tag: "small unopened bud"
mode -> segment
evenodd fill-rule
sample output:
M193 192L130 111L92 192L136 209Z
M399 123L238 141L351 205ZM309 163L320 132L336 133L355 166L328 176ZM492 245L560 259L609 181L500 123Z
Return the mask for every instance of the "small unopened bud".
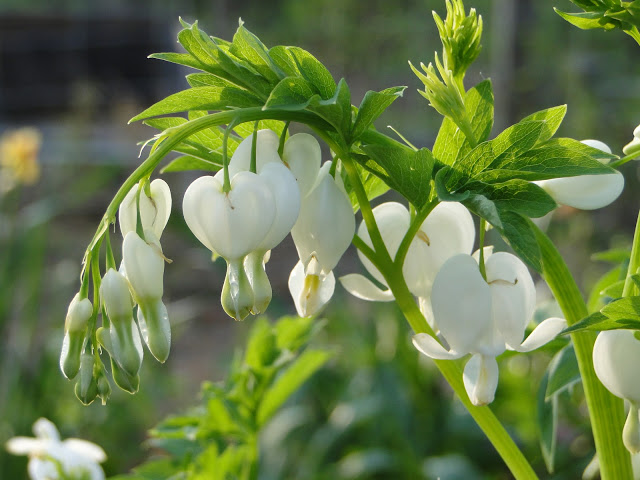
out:
M60 368L64 375L69 379L73 379L77 374L80 368L80 358L86 334L87 324L92 314L93 310L91 303L87 298L81 300L79 292L73 299L69 306L65 322L65 334L62 347L60 359Z
M640 436L639 413L638 408L632 401L629 411L623 430L623 442L628 451L632 454L640 453Z
M135 394L138 391L140 379L138 374L132 375L129 374L121 368L119 366L112 356L111 361L112 374L114 381L118 387L127 392L131 394Z
M105 372L102 367L98 376L97 383L97 394L101 399L102 405L106 405L108 399L111 393L111 386Z
M167 310L163 302L159 299L155 300L146 300L140 303L138 307L137 317L140 330L143 339L153 356L162 363L166 361L170 353L171 339L171 330Z
M75 393L77 397L84 405L88 405L92 403L98 395L98 391L96 379L94 375L94 356L90 353L83 353L81 357L81 361L80 376L75 386Z
M272 297L272 289L267 275L265 269L265 264L264 259L266 255L261 251L253 251L244 259L244 265L248 279L253 290L254 302L251 313L255 315L262 313L267 309Z
M227 262L227 271L221 295L221 304L226 313L233 318L238 321L244 320L250 313L254 305L254 297L252 288L243 265L243 259L231 260Z

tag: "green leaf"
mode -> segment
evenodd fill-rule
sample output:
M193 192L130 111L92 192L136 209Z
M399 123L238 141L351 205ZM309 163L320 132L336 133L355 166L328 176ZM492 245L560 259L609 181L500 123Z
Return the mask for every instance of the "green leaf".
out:
M542 272L541 254L536 239L534 230L530 226L529 220L517 213L513 212L505 212L500 214L503 225L501 232L503 237L516 253L529 267L538 272Z
M621 329L627 329L640 330L640 319L632 319L622 318L615 320L609 318L600 312L593 313L584 319L561 332L562 335L573 333L586 330L599 331Z
M203 159L187 155L183 155L176 158L167 165L161 169L160 173L171 173L185 171L192 171L197 170L213 172L219 171L222 167L222 163L216 163Z
M282 317L275 326L276 344L278 349L295 352L307 343L311 337L317 330L323 326L325 322L318 322L317 318L309 317L301 318L297 317Z
M421 206L428 200L431 189L430 184L434 163L434 159L430 151L425 148L415 151L396 142L392 144L376 144L372 143L361 147L366 154L385 171L387 175L386 180L391 188L395 189L417 207Z
M558 396L554 395L547 401L546 394L548 382L548 374L545 374L538 391L537 400L537 413L536 417L540 444L542 455L549 473L553 473L554 469L557 440L558 408Z
M148 56L148 58L161 60L166 61L172 63L181 65L200 70L206 70L207 66L205 65L192 55L187 53L165 52L167 53L154 53Z
M581 380L581 377L573 345L569 344L558 352L551 361L548 368L548 381L545 396L545 401L549 401L551 397L564 391Z
M535 218L542 217L556 208L557 204L543 189L536 185L526 181L515 179L503 183L491 184L491 185L480 182L470 182L460 189L461 192L468 191L475 195L480 195L493 202L499 211L509 211L516 212L529 217Z
M602 293L610 286L615 283L621 278L622 270L622 266L617 266L603 275L596 283L591 290L587 304L588 311L592 312L600 309L603 305Z
M268 81L274 84L286 76L284 73L273 60L270 56L268 50L262 42L252 33L244 27L241 20L240 24L235 34L229 51L237 57L245 60Z
M622 297L625 280L620 280L613 283L601 291L602 295L616 299Z
M272 364L277 357L279 353L276 343L276 338L272 328L266 318L261 317L253 324L245 355L245 362L252 368L258 370L263 368Z
M493 123L493 94L490 80L485 80L468 91L465 96L465 110L477 142L483 142L489 137ZM472 149L471 145L457 125L449 118L445 116L433 147L433 156L442 163L446 165L452 165L456 160L465 156Z
M259 426L263 426L294 392L314 373L325 364L330 357L328 352L316 350L306 350L303 354L298 357L277 379L271 388L269 388L263 397L257 412L257 422Z
M337 132L345 134L350 131L351 125L351 97L349 88L345 80L341 79L332 97L326 100L323 99L319 96L315 97L307 109L317 114L335 128Z
M555 7L554 9L556 13L568 22L577 27L584 30L590 29L605 28L606 20L603 19L602 13L596 12L587 12L569 13L561 11Z
M374 173L370 171L364 166L356 162L355 166L366 195L370 201L387 192L390 188L383 178L388 178L388 176L382 172L378 172ZM344 183L349 193L349 197L355 213L359 210L359 204L355 190L350 187L348 176ZM369 166L375 165L371 160L365 157L366 158L365 163L369 162Z
M522 119L521 122L538 121L543 121L544 125L540 137L535 145L542 144L554 136L563 120L567 110L567 105L562 105L539 111Z
M593 260L602 261L613 263L628 263L630 258L631 252L630 248L616 248L605 251L594 253L591 257Z
M262 105L262 102L255 96L243 89L230 87L196 87L173 94L161 100L134 117L128 122L130 123L151 117L173 113L184 112L191 110L222 110L234 108L256 107Z
M269 50L269 55L280 68L289 76L299 76L305 79L315 90L323 100L328 100L334 96L336 89L336 84L331 74L326 67L307 51L301 48L297 47L276 46Z
M395 100L402 95L406 87L397 87L389 88L379 92L372 91L368 91L365 95L360 105L351 136L353 140L357 139Z
M193 73L186 76L187 81L191 87L227 87L238 88L238 86L228 80L224 78L213 75L209 73Z
M610 159L615 157L571 139L566 138L550 139L544 144L514 157L502 158L491 164L491 168L477 175L474 179L490 183L508 180L514 178L533 181L562 177L596 174L609 174L616 171L596 159L603 158Z
M640 325L640 296L632 296L618 299L606 305L600 312L611 320L636 320Z
M315 94L308 82L304 78L298 77L287 77L279 82L272 91L263 108L266 110L270 108L275 108L289 110L301 110L307 107L311 102Z

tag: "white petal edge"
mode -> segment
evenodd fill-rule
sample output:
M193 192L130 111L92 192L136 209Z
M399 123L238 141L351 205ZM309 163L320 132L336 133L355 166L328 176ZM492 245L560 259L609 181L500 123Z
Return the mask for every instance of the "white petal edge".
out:
M85 440L74 438L69 438L62 442L63 446L77 454L79 456L99 463L106 462L107 456L104 450L99 446L91 442Z
M452 360L460 358L465 354L450 350L446 350L437 340L428 334L424 333L419 333L413 336L412 342L415 348L421 353L435 360Z
M556 317L551 317L541 322L522 343L521 345L515 346L509 345L510 349L520 352L528 352L536 349L544 345L555 338L561 331L568 327L565 319Z
M376 286L372 281L360 274L349 274L339 278L341 284L349 293L357 298L367 301L375 301L386 302L393 301L394 297L392 293L389 289L383 290Z

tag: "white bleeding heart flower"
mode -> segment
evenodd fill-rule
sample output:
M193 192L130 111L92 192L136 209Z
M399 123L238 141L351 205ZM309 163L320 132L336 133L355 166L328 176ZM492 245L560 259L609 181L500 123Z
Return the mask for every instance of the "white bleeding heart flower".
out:
M464 368L463 380L471 402L476 405L484 405L493 401L498 380L498 370L495 358L507 349L523 352L534 350L554 338L566 325L565 319L551 318L544 321L523 342L522 338L535 306L535 287L526 266L514 255L501 252L489 256L485 263L487 281L482 276L477 262L471 255L459 254L448 259L435 277L431 294L431 306L435 322L449 347L445 349L437 340L425 333L416 334L413 339L414 346L422 353L434 359L456 359L469 354L473 355Z
M152 231L146 230L144 241L134 230L126 234L123 244L123 261L124 271L130 285L132 294L138 306L137 316L141 334L150 351L158 361L163 362L167 359L170 351L171 337L171 330L167 310L162 300L163 292L164 258L159 242Z
M171 212L172 202L171 195L169 187L165 181L161 179L155 179L149 184L150 197L146 194L145 189L141 189L139 198L140 216L143 230L152 230L159 240L168 221ZM129 192L122 202L119 208L118 216L120 228L123 238L131 231L136 231L137 219L137 203L136 198L139 187L137 183Z
M635 154L636 158L640 157L640 124L635 129L633 133L634 138L631 142L626 145L623 149L623 153L626 155L630 155Z
M271 129L264 129L256 132L256 172L259 174L267 163L282 163L278 154L279 142L279 138ZM230 178L242 171L250 171L253 135L249 135L240 143L234 152L229 162L229 174Z
M584 175L573 177L551 179L534 182L546 191L557 203L584 210L591 210L605 207L618 198L624 187L624 176L619 172L609 174L597 175ZM605 144L596 140L586 140L582 143L611 154L610 148ZM602 164L608 162L601 160Z
M315 183L308 194L302 201L300 212L298 219L291 231L300 259L306 270L311 260L315 258L322 273L328 275L334 268L352 241L355 231L355 216L350 201L339 176L334 179L329 172L331 163L327 161L319 172Z
M447 202L438 204L422 224L410 246L403 267L403 275L411 292L420 298L428 298L435 276L444 262L453 255L464 253L471 253L475 236L475 229L471 215L462 204ZM404 206L395 202L386 202L374 208L373 213L383 240L391 257L394 258L410 224L410 214ZM385 301L394 300L389 289L382 290L364 276L356 274L351 274L340 278L341 283L353 295L364 300ZM362 252L358 251L359 258L367 270L376 280L386 286L386 282L381 274L366 257ZM369 247L373 246L366 226L363 221L358 230L358 235Z
M72 438L61 440L57 429L53 423L44 418L39 418L32 427L36 438L26 437L15 437L8 440L6 446L8 452L14 455L25 455L29 456L28 471L31 480L57 480L63 478L81 478L91 480L105 480L105 475L99 464L104 462L107 457L103 449L96 444L80 439Z
M321 148L317 140L312 135L305 133L298 133L290 137L285 143L283 151L283 160L289 168L297 180L300 191L303 198L308 194L314 184L321 166Z
M258 247L270 230L275 218L276 210L274 196L266 180L256 174L243 170L232 177L230 192L223 192L223 170L214 176L204 176L197 179L188 187L183 200L183 211L186 223L194 234L207 248L228 260L239 260Z
M88 322L92 315L93 311L93 307L88 298L80 299L80 293L76 293L69 306L65 322L65 333L62 346L60 360L60 368L66 378L71 379L76 376L80 368L80 359Z
M613 394L630 402L630 410L623 431L623 441L627 449L632 453L640 453L640 435L639 418L640 396L640 384L637 378L637 367L640 361L640 341L636 336L636 331L628 330L608 330L599 333L593 348L593 361L596 374L604 386Z
M314 257L307 267L307 274L301 261L298 262L292 271L289 278L288 284L297 312L300 317L308 317L319 313L332 297L335 289L335 278L332 270L327 274L320 271L319 265Z

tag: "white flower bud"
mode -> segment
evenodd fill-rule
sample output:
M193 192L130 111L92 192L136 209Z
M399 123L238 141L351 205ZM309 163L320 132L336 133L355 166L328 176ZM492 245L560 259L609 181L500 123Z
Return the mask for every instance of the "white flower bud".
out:
M280 157L278 154L279 142L279 138L271 129L263 129L256 132L256 173L261 173L265 165L272 162L281 163ZM253 135L248 135L237 147L229 162L229 174L230 178L242 171L250 171Z
M283 151L283 160L292 172L296 179L303 199L307 195L315 182L321 165L321 149L319 143L312 135L304 133L298 133L290 137L285 143Z
M267 182L258 175L245 171L238 172L231 180L231 191L223 192L223 174L221 170L215 177L207 176L201 177L193 182L186 191L183 202L183 211L186 223L194 234L206 247L228 260L241 259L260 245L272 226L276 213L274 197Z
M77 293L72 300L69 306L65 322L65 332L75 332L84 331L91 316L93 311L92 305L88 298L80 299L80 293Z
M340 181L329 174L330 162L327 162L320 170L315 183L308 195L303 200L298 219L291 232L302 264L306 267L314 257L317 261L323 274L327 274L333 270L353 239L355 231L355 218L350 201Z
M150 183L149 188L151 196L146 195L145 189L141 189L139 198L140 216L143 230L152 230L157 238L160 238L170 216L172 203L171 195L169 187L165 181L161 179L155 179ZM128 193L119 208L118 216L121 233L124 238L128 232L136 231L137 217L136 197L138 192L139 187L137 183Z
M619 172L609 174L597 175L584 175L572 177L551 179L534 182L546 191L557 203L585 210L591 210L605 207L618 198L624 187L624 176ZM597 148L607 153L611 153L610 148L604 143L594 140L586 140L582 142L592 147Z

